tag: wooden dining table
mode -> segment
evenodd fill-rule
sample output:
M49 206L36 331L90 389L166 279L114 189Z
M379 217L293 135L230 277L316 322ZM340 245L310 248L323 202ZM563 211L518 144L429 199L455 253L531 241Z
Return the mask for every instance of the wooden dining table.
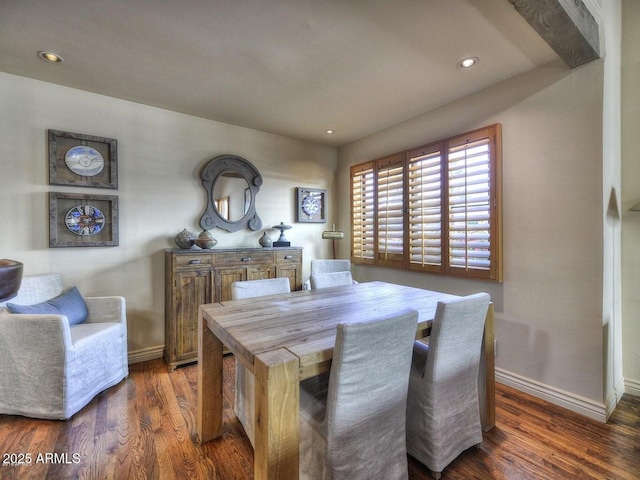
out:
M438 301L458 297L450 294L377 281L315 290L305 290L254 298L201 305L199 309L198 394L197 433L200 442L207 442L222 435L222 399L223 345L229 349L255 376L255 421L254 476L255 480L298 479L299 439L299 381L329 370L331 362L338 324L360 321L413 309L419 312L415 338L428 336ZM482 366L479 377L482 425L485 431L495 425L495 390L493 336L493 305L489 306L484 332Z

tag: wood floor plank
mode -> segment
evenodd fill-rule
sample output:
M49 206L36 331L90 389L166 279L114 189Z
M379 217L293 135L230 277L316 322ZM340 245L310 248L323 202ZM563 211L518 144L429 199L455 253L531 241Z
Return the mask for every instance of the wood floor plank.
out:
M0 455L31 454L31 463L27 465L0 464L0 480L61 479L117 480L124 479L178 479L251 480L253 476L253 450L233 412L233 356L224 359L223 433L220 438L202 445L196 441L197 370L195 365L182 366L170 374L162 359L131 365L129 378L98 396L69 421L48 421L0 414ZM498 383L496 391L496 427L485 434L481 448L472 448L461 454L443 473L443 479L514 480L596 479L637 480L640 476L640 398L625 395L607 424L600 423ZM410 457L409 479L424 480L431 478L426 468Z

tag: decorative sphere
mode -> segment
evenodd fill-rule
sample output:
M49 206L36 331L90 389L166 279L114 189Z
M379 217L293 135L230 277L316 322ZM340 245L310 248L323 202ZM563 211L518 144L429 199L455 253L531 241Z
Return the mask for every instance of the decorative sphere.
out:
M177 246L181 249L190 249L194 244L196 238L195 234L189 231L185 228L173 238Z

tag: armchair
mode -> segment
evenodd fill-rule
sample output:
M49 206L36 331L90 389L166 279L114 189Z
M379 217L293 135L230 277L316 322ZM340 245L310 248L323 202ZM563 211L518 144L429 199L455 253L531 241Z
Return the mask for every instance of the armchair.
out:
M118 383L128 375L127 348L127 332L125 302L124 297L84 297L88 313L85 321L71 325L67 315L44 313L10 313L6 303L15 304L17 308L52 301L63 293L62 277L56 273L40 275L23 277L21 286L16 297L9 302L0 303L0 349L3 358L0 364L0 414L21 415L29 417L48 419L68 419L85 406L100 392Z

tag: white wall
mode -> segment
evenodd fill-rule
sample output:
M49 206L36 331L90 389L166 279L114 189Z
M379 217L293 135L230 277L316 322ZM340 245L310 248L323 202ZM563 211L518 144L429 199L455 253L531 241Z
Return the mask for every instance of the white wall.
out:
M258 240L265 229L283 221L294 227L285 234L294 246L303 246L304 276L308 275L310 259L331 257L330 243L320 238L328 224L295 224L295 186L326 188L331 199L334 187L337 161L336 149L190 116L7 74L0 73L0 219L0 257L23 261L26 274L54 271L62 273L68 286L77 285L83 295L124 295L127 300L130 354L159 350L164 344L164 277L163 248L176 248L172 238L185 227L197 234L200 230L198 223L205 207L206 195L198 176L200 168L209 160L221 154L238 154L253 163L262 174L264 182L257 196L257 209L265 227L259 232L246 230L230 234L217 228L212 231L220 247L259 246ZM48 248L48 191L116 195L119 199L119 246L108 248ZM115 190L48 185L47 128L118 139L118 159L119 189ZM271 229L267 233L277 238L278 231ZM332 221L333 203L329 211L329 226Z
M640 396L640 212L631 212L627 210L640 201L640 28L640 2L624 0L622 4L622 31L623 35L622 48L622 212L622 305L623 323L622 327L623 345L623 374L625 381L626 391Z
M638 161L640 117L640 4L626 0L622 1L622 57L622 195L610 201L612 189L616 191L615 131L607 132L609 118L615 119L614 78L601 60L571 71L562 65L548 65L336 150L330 148L0 73L0 257L24 261L26 274L60 270L69 285L77 285L85 295L124 294L128 302L130 352L157 351L163 344L164 298L162 249L173 247L172 237L185 227L195 232L206 200L197 172L210 159L225 152L244 156L258 167L265 181L258 195L259 211L265 228L283 221L295 227L286 234L293 244L305 247L304 259L305 277L311 258L331 256L330 242L320 240L320 233L333 223L348 234L350 223L348 166L495 122L503 124L504 160L504 284L469 281L364 266L353 268L357 280L380 279L462 294L483 290L490 292L496 305L497 367L500 375L572 404L588 413L599 412L619 373L612 370L618 332L610 326L620 309L616 289L621 290L623 370L627 392L640 395L640 231L640 213L628 212L629 207L640 200L640 165ZM49 249L47 192L118 194L120 201L120 247ZM119 139L119 187L117 191L48 185L46 130L50 128ZM295 224L294 187L327 188L332 201L328 224ZM261 232L244 231L231 234L215 229L218 246L256 246ZM622 284L616 283L617 225L622 220ZM340 256L349 257L349 237L338 242ZM620 203L620 221L614 217Z
M603 126L603 236L604 246L603 269L603 343L604 347L603 366L605 376L603 382L605 402L611 411L625 391L623 376L622 310L621 231L621 114L621 0L612 0L605 3L601 12L600 28L601 34L601 53L604 57L603 100L602 122Z
M596 417L603 416L603 342L602 335L603 234L602 109L603 61L596 61L572 71L562 65L553 64L502 83L339 149L339 192L348 199L350 165L494 123L503 125L503 166L504 284L471 281L364 266L355 267L354 272L357 280L380 279L461 294L483 290L490 293L495 303L495 334L498 342L496 364L503 375L578 405L576 409ZM349 225L349 207L340 209L340 225ZM340 243L340 256L349 256L349 239Z

